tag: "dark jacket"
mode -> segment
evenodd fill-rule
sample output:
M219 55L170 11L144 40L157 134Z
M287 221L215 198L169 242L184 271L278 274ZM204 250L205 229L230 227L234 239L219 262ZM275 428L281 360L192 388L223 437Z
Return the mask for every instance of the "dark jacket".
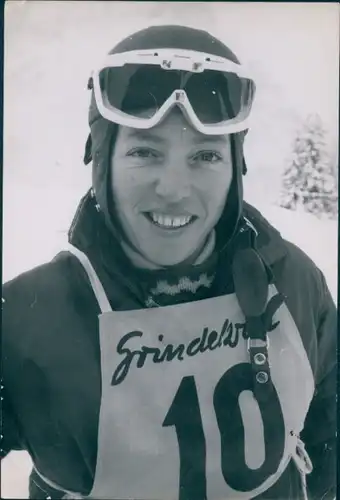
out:
M3 294L3 438L1 447L3 456L12 450L27 450L36 466L46 477L72 491L77 491L85 495L91 490L95 471L98 423L101 391L98 322L99 308L86 274L77 259L65 250L59 254L50 262L23 274L4 285ZM314 471L308 478L309 497L317 500L335 498L336 374L336 310L322 273L304 253L292 244L282 239L279 233L265 221L259 213L246 204L243 212L257 229L256 245L259 253L273 273L278 290L286 296L286 302L299 330L314 374L316 390L306 421L302 437L314 465ZM70 242L88 255L102 282L114 310L145 308L145 291L133 268L120 251L119 246L106 231L92 200L88 196L83 199L70 231ZM278 482L259 498L300 498L300 482L294 464L290 464ZM229 292L233 286L229 263L233 245L229 245L219 256L217 273L212 293L217 296ZM61 498L61 494L48 487L33 473L31 479L30 498Z

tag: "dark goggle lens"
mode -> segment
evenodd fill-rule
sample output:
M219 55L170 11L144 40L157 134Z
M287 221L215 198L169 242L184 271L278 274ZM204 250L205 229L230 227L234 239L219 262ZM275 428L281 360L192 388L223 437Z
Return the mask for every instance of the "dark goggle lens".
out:
M148 118L153 116L175 90L184 89L195 112L202 123L211 124L236 118L244 108L249 108L252 102L254 89L253 82L239 77L233 73L225 73L211 70L207 70L201 73L193 73L180 70L166 70L154 65L129 64L122 67L105 69L99 74L105 104L131 115L139 114Z

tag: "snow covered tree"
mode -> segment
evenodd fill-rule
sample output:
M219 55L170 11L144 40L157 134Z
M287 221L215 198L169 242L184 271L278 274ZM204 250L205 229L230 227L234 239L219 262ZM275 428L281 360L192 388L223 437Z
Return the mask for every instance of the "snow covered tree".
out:
M310 115L297 133L293 146L293 153L283 173L281 198L280 203L282 207L294 210L301 208L308 212L321 216L325 214L330 217L336 217L338 205L337 184L337 168L333 165L329 154L328 153L325 137L326 133L323 127L321 119L318 115Z

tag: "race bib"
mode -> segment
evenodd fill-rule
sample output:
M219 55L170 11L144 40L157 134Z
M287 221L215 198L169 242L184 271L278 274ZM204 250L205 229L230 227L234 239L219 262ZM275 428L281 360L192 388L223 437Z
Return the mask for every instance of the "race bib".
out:
M273 383L275 388L270 412L266 411L266 404L257 402L252 391L252 376L247 349L247 333L244 319L234 294L180 305L141 310L103 313L100 317L100 335L102 382L102 396L99 425L97 465L94 486L89 498L149 500L204 500L249 499L264 491L274 484L287 465L296 442L294 435L301 431L313 393L313 375L297 328L286 306L282 305L275 315L269 337L269 358ZM268 300L277 293L274 286L270 286Z

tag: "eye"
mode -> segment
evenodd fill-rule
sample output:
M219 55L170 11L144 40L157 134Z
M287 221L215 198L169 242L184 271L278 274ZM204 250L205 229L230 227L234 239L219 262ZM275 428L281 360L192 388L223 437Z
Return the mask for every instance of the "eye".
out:
M193 161L197 161L205 163L214 164L219 162L222 161L222 156L218 153L214 151L201 151L197 153L193 156Z
M127 152L127 156L135 158L146 159L155 159L159 158L160 154L156 151L149 148L143 147L138 147L140 148L135 148L134 150Z

